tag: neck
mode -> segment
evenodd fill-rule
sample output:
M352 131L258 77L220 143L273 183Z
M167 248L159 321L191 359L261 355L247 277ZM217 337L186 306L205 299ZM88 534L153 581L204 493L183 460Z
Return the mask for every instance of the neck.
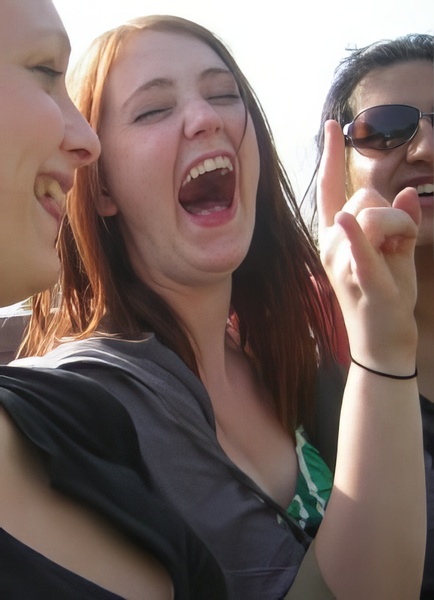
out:
M186 330L195 354L201 376L205 384L210 380L218 379L224 376L226 353L227 349L226 338L227 321L230 309L231 291L231 277L223 281L203 287L173 288L164 290L164 296L181 320Z

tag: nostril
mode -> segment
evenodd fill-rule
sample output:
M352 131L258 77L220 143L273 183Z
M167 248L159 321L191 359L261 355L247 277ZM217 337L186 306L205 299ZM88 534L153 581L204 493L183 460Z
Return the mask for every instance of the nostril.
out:
M83 166L87 164L91 163L98 159L101 151L101 147L98 139L95 135L95 139L88 143L86 147L78 148L73 149L72 151L77 158L78 166Z
M76 149L74 152L76 155L80 164L83 165L87 164L92 161L94 160L93 155L91 152L85 149Z

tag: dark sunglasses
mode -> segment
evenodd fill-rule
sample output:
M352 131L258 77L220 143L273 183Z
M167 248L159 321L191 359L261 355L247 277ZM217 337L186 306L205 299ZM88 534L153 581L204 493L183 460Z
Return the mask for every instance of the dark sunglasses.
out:
M398 104L372 106L360 112L351 123L346 124L343 128L343 133L348 143L358 150L368 149L383 150L390 150L398 147L410 141L417 134L420 118L429 117L434 127L434 113L424 113L415 107Z

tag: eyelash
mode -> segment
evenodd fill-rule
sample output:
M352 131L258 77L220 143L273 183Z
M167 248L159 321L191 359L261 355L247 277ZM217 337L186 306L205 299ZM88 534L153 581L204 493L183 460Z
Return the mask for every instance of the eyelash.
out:
M162 114L171 110L171 108L164 108L160 109L156 109L145 112L138 115L134 120L134 122L138 122L143 120L147 120ZM213 96L208 97L208 101L230 100L240 100L241 96L237 93L227 93L229 94L224 94Z
M32 66L32 70L36 72L40 73L54 80L60 78L63 74L63 72L59 71L56 70L46 65L37 65L33 67Z
M240 97L241 96L237 93L228 93L226 94L220 94L213 96L212 95L209 99L211 100L216 99L239 99Z
M224 102L225 101L229 102L238 101L242 98L241 97L238 93L229 93L227 94L223 94L209 97L208 100L211 101L220 101Z
M156 109L145 112L138 115L134 120L135 123L143 120L149 120L161 114L170 110L169 108L167 109Z

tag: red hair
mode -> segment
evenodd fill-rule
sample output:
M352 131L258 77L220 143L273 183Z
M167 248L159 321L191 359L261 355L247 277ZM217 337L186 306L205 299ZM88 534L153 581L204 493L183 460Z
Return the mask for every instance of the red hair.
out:
M98 132L104 83L119 48L125 38L147 29L181 33L201 39L216 52L234 74L255 128L260 154L260 174L257 195L256 222L251 245L246 257L233 276L231 323L237 330L241 347L272 394L280 420L291 435L301 422L306 426L312 422L315 377L319 362L333 356L333 311L334 295L321 265L315 245L303 221L290 184L278 157L268 123L258 100L229 52L221 41L201 26L180 18L153 16L135 20L102 35L94 42L73 73L71 80L72 97L93 128ZM138 278L132 267L115 217L101 219L96 210L94 200L103 188L98 163L79 169L74 187L68 199L67 214L59 239L59 248L63 269L60 285L62 292L58 307L52 311L52 295L37 297L31 324L21 354L42 354L54 347L63 338L84 338L96 333L140 338L145 331L153 331L160 340L179 355L194 372L198 373L195 356L182 322L167 303L143 281Z

